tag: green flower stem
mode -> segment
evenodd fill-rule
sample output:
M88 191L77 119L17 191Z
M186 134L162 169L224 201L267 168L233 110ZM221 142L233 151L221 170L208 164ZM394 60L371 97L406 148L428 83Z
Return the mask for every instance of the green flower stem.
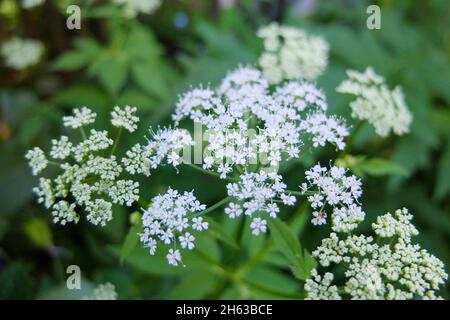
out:
M80 131L83 139L86 140L87 138L86 132L85 131L83 127L80 127Z
M55 161L49 160L48 159L48 164L53 165L60 167L62 164Z
M197 216L204 215L217 209L223 205L231 200L231 197L226 197L203 211L197 213L193 216Z
M183 163L186 165L199 171L214 177L218 178L222 180L233 181L231 182L235 182L238 180L228 177L224 178L226 179L221 179L219 174L216 173L202 168L202 167L189 163Z
M146 201L146 200L141 197L139 197L138 201L137 201L139 205L143 208L148 208L150 204L150 203Z
M122 127L119 127L118 132L111 151L111 156L115 154L114 153L120 140L122 132Z
M285 194L289 194L297 196L302 197L309 195L313 195L317 192L312 191L308 191L304 192L304 193L300 191L290 190L285 190L284 192Z

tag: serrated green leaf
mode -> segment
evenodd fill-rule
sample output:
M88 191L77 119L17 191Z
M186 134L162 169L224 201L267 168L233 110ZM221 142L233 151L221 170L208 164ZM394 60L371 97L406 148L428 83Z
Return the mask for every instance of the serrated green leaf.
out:
M305 248L303 255L302 263L299 263L291 266L291 270L296 278L300 280L305 280L310 278L310 274L312 269L313 269L317 266L317 262L316 261L309 253Z
M285 256L290 262L295 264L301 256L301 246L297 238L290 229L285 223L278 219L269 219L269 225L272 236L276 246Z

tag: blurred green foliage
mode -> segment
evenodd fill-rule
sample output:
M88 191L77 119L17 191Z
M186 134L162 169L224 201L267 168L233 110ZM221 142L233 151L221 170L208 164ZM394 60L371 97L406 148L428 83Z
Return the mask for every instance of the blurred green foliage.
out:
M302 281L315 262L308 254L327 232L327 227L317 228L310 225L310 209L303 203L294 209L282 211L283 222L273 222L271 237L252 237L244 226L245 221L231 221L217 211L210 215L210 231L198 239L197 249L184 257L186 268L170 268L162 255L151 256L137 244L136 219L129 221L130 212L116 207L113 221L101 230L82 221L77 225L62 227L51 224L50 214L35 202L31 190L36 182L28 170L23 155L33 144L48 149L50 139L65 132L59 119L72 108L87 105L97 112L102 122L116 104L137 106L141 117L140 131L122 145L124 151L127 146L143 140L148 128L168 121L178 94L201 83L215 84L231 69L241 64L255 63L262 46L255 31L272 20L306 29L324 36L330 44L330 66L317 83L326 91L331 111L350 119L348 98L335 92L336 87L344 78L347 67L361 70L370 65L387 79L390 86L401 85L414 118L411 134L384 140L377 137L369 125L364 125L344 154L337 155L332 148L312 152L282 168L291 190L302 182L304 169L318 160L326 161L336 158L363 178L365 192L363 201L368 217L364 229L377 215L406 206L415 214L414 223L420 229L419 243L450 265L450 23L450 7L447 0L425 1L375 1L382 9L382 30L367 30L366 25L368 1L236 1L233 7L220 6L220 1L166 1L155 14L126 20L110 1L76 1L82 8L82 30L65 29L65 1L47 0L44 5L30 11L21 10L15 1L0 0L0 40L15 35L40 39L46 45L46 57L39 65L17 73L1 65L0 113L0 298L80 298L85 294L65 289L66 267L72 264L80 265L83 276L83 290L89 290L94 283L113 282L121 299L233 298L303 298ZM141 195L147 199L166 189L170 185L181 190L191 190L195 185L197 197L204 203L213 204L225 195L224 183L185 167L179 174L171 168L163 168L146 180ZM179 18L186 20L186 25L176 27Z

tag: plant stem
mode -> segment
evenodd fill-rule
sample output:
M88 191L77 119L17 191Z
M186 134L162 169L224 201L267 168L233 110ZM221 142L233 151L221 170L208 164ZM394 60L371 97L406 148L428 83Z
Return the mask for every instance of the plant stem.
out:
M122 128L121 126L118 130L118 133L114 142L113 149L112 147L111 154L110 153L111 157L114 153L116 149L120 139L122 132Z
M215 210L216 209L220 207L224 204L228 202L231 198L232 197L226 197L203 211L200 212L195 214L195 216L204 215Z
M86 132L85 131L83 127L80 127L80 131L83 139L86 140L87 138Z
M233 181L233 182L238 181L232 178L228 177L227 177L224 179L220 178L220 175L216 173L202 168L202 167L189 163L183 163L190 167L195 169L199 171L214 177L218 178L222 180Z

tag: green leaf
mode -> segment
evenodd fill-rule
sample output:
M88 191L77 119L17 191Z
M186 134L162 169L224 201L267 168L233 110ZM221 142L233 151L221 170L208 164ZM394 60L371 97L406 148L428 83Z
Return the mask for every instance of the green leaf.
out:
M289 227L285 223L278 219L269 219L269 225L272 236L276 246L284 255L291 263L296 263L301 256L301 246L298 240Z
M109 4L111 5L106 5L96 6L92 8L89 8L86 13L84 13L83 17L86 18L115 18L119 18L122 14L122 12L120 8L119 9L117 5Z
M106 90L114 96L117 96L120 90L123 86L126 80L127 76L127 69L126 64L122 61L117 59L109 58L101 58L89 66L89 73L97 77Z
M137 24L133 24L128 37L127 38L125 47L127 48L127 54L131 57L129 58L133 60L137 59L139 63L147 61L154 61L161 55L162 51L159 44L152 33L151 34L150 29L146 29L141 27Z
M52 246L52 235L49 227L43 219L39 218L32 218L25 223L24 229L26 234L33 244L38 247L45 248Z
M395 175L407 176L408 172L405 168L395 162L387 159L377 158L372 158L368 159L364 156L356 156L348 155L341 159L336 160L337 164L348 168L355 172L358 176L363 176L367 174L372 176Z
M167 298L170 299L198 299L205 298L210 291L213 287L217 280L218 279L214 275L207 271L197 272L184 276L182 279L169 294Z
M57 59L52 65L51 69L59 71L71 71L79 69L85 66L90 62L91 56L86 54L85 52L79 51L71 51L66 53Z
M142 231L142 226L140 225L133 225L129 230L129 231L122 246L120 254L120 261L122 264L124 260L131 252L136 246L139 242L139 237L138 233Z
M291 295L298 292L299 286L298 282L292 281L292 277L285 273L281 271L274 268L268 267L263 265L259 265L254 267L247 271L243 279L246 283L257 287L275 291L281 294Z
M138 244L124 259L125 263L136 269L141 271L152 275L163 276L175 276L185 274L189 270L193 269L190 267L182 268L184 267L175 267L168 265L168 263L164 253L165 252L163 248L158 248L155 255L153 256L150 255L148 250L139 245ZM108 248L111 253L120 258L122 249L122 246L115 245Z
M107 94L100 88L87 83L77 83L60 91L54 95L51 102L55 104L73 107L74 106L82 106L84 105L92 107L94 109L99 109L104 108L108 106L110 100Z
M168 93L168 89L166 85L164 77L155 61L148 60L144 63L141 63L132 65L131 69L131 73L134 80L139 87L143 90L150 94L158 97L165 98Z
M208 218L204 220L208 222L208 234L210 235L214 238L221 241L226 244L232 247L233 248L238 249L239 247L234 238L228 233L227 233L221 225L215 221L211 219Z
M154 98L140 90L136 88L128 88L130 89L125 89L118 99L117 102L118 105L125 105L136 106L140 110L153 110L161 106L160 105L155 98Z
M309 278L310 272L316 266L316 262L306 249L302 251L300 242L290 228L285 223L278 219L273 219L269 221L269 225L273 239L277 248L280 250L290 263L290 268L296 278L303 280Z
M306 249L305 249L303 254L302 263L299 263L291 266L291 270L296 278L300 280L305 280L310 278L310 274L312 269L316 268L317 264L316 260L312 257Z

